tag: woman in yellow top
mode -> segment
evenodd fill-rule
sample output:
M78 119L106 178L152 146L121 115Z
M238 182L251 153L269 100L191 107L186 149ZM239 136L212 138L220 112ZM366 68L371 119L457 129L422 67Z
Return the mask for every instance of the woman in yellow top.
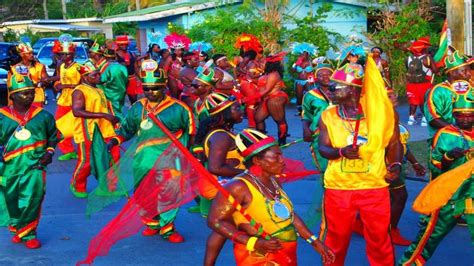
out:
M270 235L270 239L261 238L261 233L241 215L230 201L220 193L216 197L209 213L208 226L216 232L234 241L234 253L237 265L297 265L296 250L298 235L310 243L317 252L321 254L324 263L330 263L334 261L334 254L322 244L319 240L307 227L301 219L294 211L291 201L283 190L277 176L282 174L285 165L282 156L282 152L274 138L252 129L246 129L237 135L236 144L243 157L247 170L236 178L225 187L234 198L246 211L254 221L262 226L264 231Z
M220 93L212 93L206 97L205 102L206 109L208 110L210 117L201 122L199 128L196 138L196 143L202 143L208 171L218 179L221 184L225 183L231 178L242 173L245 169L243 163L243 159L238 150L235 143L235 136L232 131L234 125L243 121L242 112L239 104L234 96L230 96ZM201 215L207 217L212 200L216 197L218 190L210 181L203 179L199 181L200 199L200 209ZM214 265L220 250L224 244L226 239L217 233L213 232L208 238L207 245L220 248L208 249L205 258L205 265Z

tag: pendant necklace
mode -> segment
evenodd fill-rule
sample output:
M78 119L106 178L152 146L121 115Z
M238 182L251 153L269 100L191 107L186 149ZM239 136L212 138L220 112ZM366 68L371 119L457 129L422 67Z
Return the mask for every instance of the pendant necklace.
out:
M31 132L27 129L25 127L28 120L28 117L30 109L25 113L24 118L25 119L20 119L20 118L16 116L15 112L11 106L10 107L10 112L17 122L19 124L17 128L14 133L14 137L19 140L21 141L25 141L31 138Z
M286 219L290 218L291 214L291 213L287 206L280 201L281 196L280 191L281 188L279 186L273 178L271 176L271 181L275 189L275 192L273 192L266 186L255 176L248 171L246 171L247 175L249 175L257 186L257 187L261 194L265 196L263 192L262 187L266 190L268 194L272 197L273 203L271 206L273 212L278 218L286 220Z

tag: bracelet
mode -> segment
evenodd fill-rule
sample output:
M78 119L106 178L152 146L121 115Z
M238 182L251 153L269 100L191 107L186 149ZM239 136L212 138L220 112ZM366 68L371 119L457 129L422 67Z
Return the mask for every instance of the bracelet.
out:
M448 155L448 153L444 153L443 156L443 158L447 160L448 161L453 161L454 159L455 158L450 158Z
M342 148L339 148L338 155L339 153L340 158L344 157L342 153Z
M317 237L313 234L312 236L311 236L307 239L304 240L310 244L310 245L319 238Z
M55 149L51 147L47 147L49 148L46 148L46 152L52 155L54 155L55 151Z
M247 242L246 247L247 250L250 251L254 251L255 249L255 245L258 239L257 237L250 237Z
M421 164L418 162L414 162L416 163L412 163L412 166L419 165Z
M387 167L388 172L389 171L391 171L393 167L397 165L401 167L400 168L402 167L402 163L400 162L395 162L391 164Z
M247 233L240 231L235 232L233 235L232 233L231 240L231 241L235 243L235 239L240 235L244 235Z

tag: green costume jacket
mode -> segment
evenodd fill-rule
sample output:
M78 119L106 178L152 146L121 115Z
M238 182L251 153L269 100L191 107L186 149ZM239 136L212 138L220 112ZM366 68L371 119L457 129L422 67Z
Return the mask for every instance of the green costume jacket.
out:
M114 114L120 118L123 118L123 113L122 113L128 80L127 68L121 64L114 62L108 62L104 60L99 62L98 67L101 73L101 84L97 85L97 87L103 90L106 97L111 103L113 108Z
M311 147L314 159L317 166L321 171L325 170L327 166L327 159L323 158L319 153L318 149L319 149L318 139L319 133L318 123L322 112L332 105L332 103L328 97L317 87L305 93L303 98L302 109L302 119L310 122L310 129L312 133L313 138L313 142L311 143Z
M135 184L138 184L144 176L153 166L153 164L158 158L168 147L172 142L161 129L152 121L147 117L148 113L152 113L187 147L191 135L195 135L196 129L194 116L190 109L182 102L168 96L166 96L156 107L151 108L147 99L144 98L136 102L127 113L126 117L122 121L121 126L117 133L117 139L121 142L128 140L137 135L137 144L136 153L134 159L134 175L136 179Z
M474 150L474 132L465 132L464 130L461 135L461 131L453 125L449 125L439 130L434 136L431 151L431 157L429 167L432 174L431 178L434 179L442 173L455 168L463 164L468 160L473 158L467 158L471 156ZM455 148L460 148L464 150L471 150L463 157L459 158L454 161L448 169L442 170L441 164L444 154Z

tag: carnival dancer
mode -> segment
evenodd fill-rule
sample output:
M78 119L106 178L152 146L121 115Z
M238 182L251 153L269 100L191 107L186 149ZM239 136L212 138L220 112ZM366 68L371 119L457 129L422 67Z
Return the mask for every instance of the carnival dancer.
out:
M452 114L453 110L453 103L456 99L468 97L469 94L472 100L473 88L469 83L471 77L470 66L471 63L466 56L462 55L457 51L456 51L445 58L445 71L447 75L447 80L433 87L426 95L427 99L424 105L424 112L429 124L429 135L431 139L437 130L454 123L454 118Z
M330 263L334 261L334 253L330 250L309 230L301 219L294 211L293 206L288 196L283 190L280 182L275 176L281 174L284 168L282 153L275 139L255 130L245 129L236 136L236 145L244 159L244 163L247 169L243 174L236 176L232 182L226 185L226 189L254 220L263 227L263 231L271 235L270 239L261 238L259 232L247 222L241 214L237 212L233 204L219 192L215 198L210 211L208 221L208 226L217 233L230 239L234 242L234 254L237 265L296 265L297 234L306 240L322 257L324 263ZM207 246L211 249L207 254L217 252L211 244Z
M114 115L118 117L120 120L124 117L123 113L123 109L125 98L128 79L128 72L126 67L116 61L116 50L113 44L109 43L102 49L102 53L99 55L97 63L95 65L100 73L101 77L100 82L97 87L103 90L106 98L111 104Z
M55 83L55 90L59 91L60 95L57 101L57 107L55 115L56 123L57 127L63 138L58 144L58 148L64 154L58 157L58 160L62 161L79 158L74 150L73 141L73 128L70 126L74 124L75 119L72 113L72 93L74 88L80 83L81 77L80 72L79 74L80 65L74 61L74 58L76 46L72 41L73 40L72 35L64 34L59 37L59 41L55 41L53 49L60 52L62 59L62 63L59 68L59 83Z
M209 57L209 53L212 51L213 47L210 43L199 41L197 42L193 42L189 47L189 52L197 53L198 55L199 66L196 68L197 72L202 72L202 70L204 66L208 61L210 56Z
M225 184L233 177L243 172L245 168L243 164L243 160L235 145L235 136L232 132L234 125L240 123L243 119L239 104L234 96L226 96L225 94L213 93L206 98L206 104L210 112L211 117L201 122L196 137L196 143L203 143L206 160L207 170L217 178L221 184ZM199 181L201 215L207 218L210 206L218 191L216 187L208 181L203 179ZM214 232L209 237L207 243L206 255L204 261L204 265L214 265L218 254L225 242L226 238ZM210 246L215 247L211 249Z
M330 161L324 175L323 220L321 226L321 234L325 244L335 252L336 260L332 265L344 265L345 258L356 218L358 213L362 221L368 259L371 265L394 265L394 253L389 234L390 222L390 198L388 188L389 183L397 178L401 170L402 148L399 138L399 130L395 118L394 110L386 93L383 80L372 58L368 56L364 86L361 77L355 72L348 72L343 69L339 69L334 72L331 79L337 83L335 92L338 103L338 107L326 109L322 114L319 125L320 132L319 139L319 153Z
M170 91L170 95L175 98L179 99L182 89L182 84L179 83L180 72L184 64L183 60L183 56L186 50L188 50L191 40L185 35L180 35L176 33L172 33L164 38L164 42L167 44L169 49L171 49L171 60L169 63L169 69L167 66L165 69L168 75L168 87Z
M342 51L342 52L338 62L338 68L342 68L346 73L354 73L350 75L354 75L357 78L362 78L364 75L364 71L363 66L359 64L359 60L363 57L365 56L365 52L363 48L360 46L356 46L352 45L347 47Z
M127 113L125 118L122 122L117 137L112 139L109 144L109 147L117 145L136 136L138 145L137 152L134 157L133 168L135 183L137 187L146 174L154 167L150 162L155 162L160 155L167 149L171 142L164 132L147 117L150 113L156 117L186 146L192 145L194 136L196 132L196 127L193 114L186 104L165 94L167 78L164 70L158 68L157 62L152 60L146 60L142 62L139 74L142 81L145 94L145 98L141 99L135 103ZM174 225L174 221L178 212L179 207L160 214L153 220L144 221L147 227L142 234L145 236L151 236L159 233L164 239L174 243L183 242L184 238L177 232Z
M215 70L215 88L214 92L221 93L228 95L228 96L233 95L236 97L238 97L240 93L237 87L238 83L233 76L229 71L232 69L232 65L229 62L226 55L222 54L216 54L213 56L213 60L216 65Z
M54 118L51 114L39 107L32 105L35 95L35 86L28 76L18 75L12 75L9 88L12 104L0 109L0 197L4 198L0 202L0 226L8 226L10 231L15 236L10 240L14 243L24 242L26 247L30 249L40 248L41 244L37 238L37 229L39 222L42 202L45 194L46 166L51 163L55 147L58 141L58 136Z
M473 206L474 190L473 160L474 156L474 133L473 129L474 113L474 106L472 101L455 101L453 112L455 123L442 128L435 134L432 145L432 153L430 163L430 168L435 169L434 174L435 180L431 182L420 195L425 200L417 199L414 204L415 210L422 207L430 210L421 213L429 215L421 219L421 226L415 241L410 245L399 262L400 265L424 265L434 253L438 245L443 239L455 226L460 216L465 215L473 244L474 242L474 210ZM427 191L434 186L439 187L431 193ZM471 164L471 168L466 168L467 164ZM416 204L419 200L425 204ZM449 175L449 171L454 173Z
M310 148L314 163L318 169L323 174L327 166L327 159L323 157L319 154L319 144L318 140L319 132L318 123L322 112L328 108L334 106L334 93L330 87L332 84L330 78L334 70L330 64L321 62L316 67L315 75L316 79L315 87L306 93L303 98L302 113L303 135L304 141L311 142Z
M80 67L81 79L81 83L74 90L72 96L73 103L72 108L73 114L76 118L73 125L74 131L74 140L78 147L79 156L77 162L70 184L70 189L74 196L78 198L83 198L87 197L87 179L91 172L93 164L105 164L104 169L109 168L110 162L104 161L98 161L91 155L94 151L93 142L98 141L108 142L115 134L114 124L118 123L119 119L113 115L113 111L102 90L96 87L100 80L100 72L91 64L85 64ZM120 154L119 148L115 146L111 153L114 161L118 161ZM99 130L103 140L94 140L94 130ZM98 179L100 173L95 173Z
M195 102L198 96L193 94L192 91L193 89L191 85L198 73L196 70L198 67L200 62L199 59L199 52L188 52L183 55L184 65L179 74L179 82L182 87L182 92L180 95L180 100L184 102L191 108L193 108Z
M266 57L265 73L266 74L259 79L259 90L258 95L260 96L261 102L256 112L256 117L257 129L262 132L265 132L265 121L270 115L278 127L278 143L281 145L285 144L288 131L288 125L286 121L285 106L288 102L288 96L284 91L285 85L282 79L283 75L283 70L282 61L286 53L282 52L281 53Z
M21 42L16 48L21 58L21 62L12 66L11 67L9 76L18 75L29 76L35 87L35 98L32 104L42 108L46 101L45 92L45 85L48 81L48 77L45 66L35 59L31 45L30 41L26 38L22 38Z
M128 82L126 90L129 100L131 105L137 101L139 95L143 93L140 82L136 74L137 62L136 55L128 51L129 41L128 37L126 35L117 36L115 43L118 45L118 49L116 51L117 61L122 64L127 68L128 78Z
M193 110L195 116L199 122L206 120L210 116L206 104L206 97L213 92L214 86L213 80L214 78L215 72L211 67L204 72L200 72L194 79L191 84L192 89L191 93L196 97L198 97L194 103Z
M389 69L389 65L387 61L380 56L384 53L383 52L382 48L376 46L372 48L371 47L371 52L377 67L381 73L387 86L390 87L391 85L391 79Z
M242 96L247 98L245 105L245 109L249 128L256 128L255 114L256 112L258 101L258 89L257 84L259 77L263 75L264 71L264 66L258 61L262 56L263 48L258 39L254 35L244 33L238 37L234 46L242 51L243 51L243 59L239 66L240 78L239 76Z
M303 95L309 90L311 86L314 81L313 71L314 71L312 64L311 56L316 56L317 50L315 46L311 44L307 43L296 43L292 45L293 53L297 54L298 58L291 68L292 72L296 72L297 77L294 81L294 87L296 94L297 116L301 116L302 110Z
M417 106L423 113L424 98L426 93L432 86L434 74L438 72L435 62L431 55L428 53L428 49L431 45L428 37L424 37L412 43L408 49L412 54L407 59L406 64L407 68L406 81L407 79L406 90L410 107L409 114L409 118L407 125L412 125L416 123L415 118ZM421 126L427 126L427 121L425 117L427 115L425 112L421 122Z

